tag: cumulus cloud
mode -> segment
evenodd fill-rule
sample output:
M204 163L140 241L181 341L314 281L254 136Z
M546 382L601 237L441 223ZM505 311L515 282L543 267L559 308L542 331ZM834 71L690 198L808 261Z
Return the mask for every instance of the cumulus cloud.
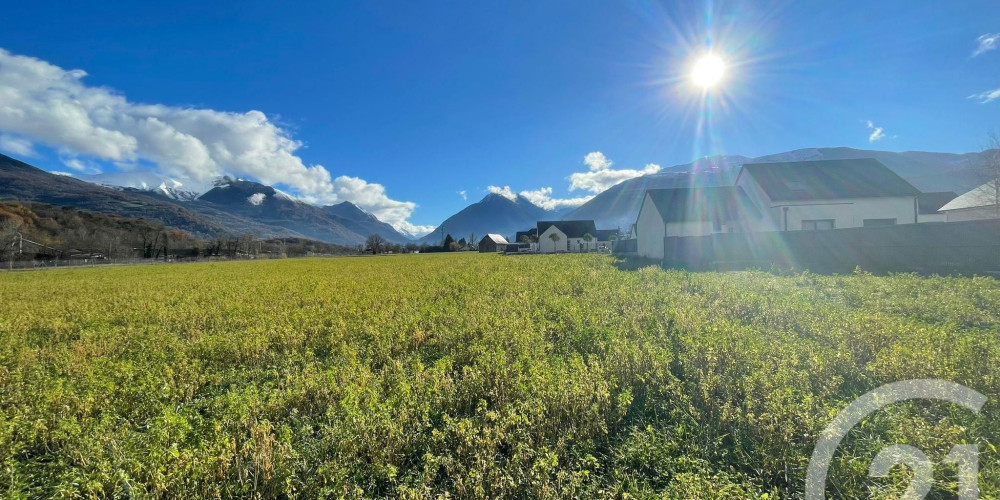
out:
M545 187L537 190L529 190L521 191L520 194L534 204L548 210L552 210L567 207L576 207L582 205L594 197L588 196L564 199L552 198L553 187Z
M882 127L876 127L870 119L866 123L868 129L872 131L869 136L869 142L873 143L885 138L886 136Z
M487 189L491 193L500 195L514 202L517 198L517 194L508 186L502 186L502 187L490 185Z
M977 38L977 47L973 52L971 57L976 57L986 52L1000 48L1000 33L995 33L993 34L986 34L982 35Z
M38 155L34 150L31 142L23 138L7 135L0 135L0 151L12 154L19 157L34 157Z
M981 93L968 96L968 99L976 100L981 104L985 104L991 102L995 100L1000 99L1000 88L996 88L998 89L989 90Z
M466 190L461 190L456 193L459 194L463 200L467 201L467 194Z
M525 198L532 203L547 210L551 210L566 207L575 207L581 205L594 196L587 196L574 198L562 199L552 197L553 187L545 187L534 190L523 190L516 194L509 186L494 186L490 185L487 190L491 193L500 195L512 201L516 201L519 195Z
M0 48L0 131L47 145L59 151L69 168L87 167L75 157L90 157L118 164L152 162L163 174L205 181L223 175L249 176L267 184L284 184L303 198L318 203L353 202L399 229L421 231L426 228L407 222L416 204L393 200L386 195L384 187L355 177L342 176L334 178L323 165L307 165L295 153L303 144L259 111L251 110L243 113L130 102L125 96L109 88L86 85L83 80L87 73L81 69L66 70L39 59L16 55Z
M661 170L661 166L651 163L640 169L612 169L613 162L600 152L591 152L585 156L584 163L589 167L589 171L570 174L570 191L581 189L595 193L599 193L619 183L632 178L656 173Z
M613 165L613 162L602 153L598 151L599 152L592 152L587 154L584 159L584 163L589 167L591 171L598 171L608 169Z

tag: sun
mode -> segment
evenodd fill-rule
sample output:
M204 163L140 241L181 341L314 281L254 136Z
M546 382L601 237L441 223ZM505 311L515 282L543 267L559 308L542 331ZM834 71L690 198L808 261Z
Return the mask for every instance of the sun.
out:
M723 60L714 54L708 54L703 56L695 63L691 76L692 81L697 85L705 89L711 88L717 85L722 79L725 73L725 64Z

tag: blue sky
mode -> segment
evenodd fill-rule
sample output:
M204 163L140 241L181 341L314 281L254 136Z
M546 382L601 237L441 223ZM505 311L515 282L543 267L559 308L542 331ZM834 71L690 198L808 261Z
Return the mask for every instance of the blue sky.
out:
M1000 127L1000 12L995 1L888 1L872 2L651 2L558 1L536 2L318 2L311 4L176 2L10 2L5 6L0 48L0 148L53 171L155 169L174 175L213 175L223 171L273 182L316 203L351 200L398 226L418 233L484 195L490 185L531 192L542 201L586 198L620 178L714 154L761 155L808 147L839 146L897 151L967 152L980 150L990 129ZM727 61L726 77L708 96L688 79L693 60L710 49Z

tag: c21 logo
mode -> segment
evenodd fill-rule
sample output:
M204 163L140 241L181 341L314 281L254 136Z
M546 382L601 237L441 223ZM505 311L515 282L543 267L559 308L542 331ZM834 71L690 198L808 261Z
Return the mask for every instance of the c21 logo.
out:
M985 395L964 386L951 382L933 379L915 379L887 384L864 394L839 413L823 432L815 448L807 470L805 489L805 500L821 500L825 498L825 487L828 471L837 447L851 429L869 415L893 403L918 399L940 400L963 406L977 414L988 399ZM922 451L912 446L897 444L883 449L874 459L869 470L869 477L885 477L894 464L904 464L913 471L914 478L902 498L909 499L922 499L928 494L933 483L933 464ZM956 445L945 458L946 463L957 463L959 472L959 499L971 500L979 498L978 479L978 449L976 445Z

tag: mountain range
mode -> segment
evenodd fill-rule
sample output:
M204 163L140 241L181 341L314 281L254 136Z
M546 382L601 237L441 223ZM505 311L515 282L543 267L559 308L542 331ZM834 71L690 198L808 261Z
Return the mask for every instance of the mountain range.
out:
M155 220L202 237L249 232L264 237L300 237L344 245L359 245L373 232L394 243L412 242L408 236L349 202L326 206L313 206L268 185L224 176L206 183L168 177L150 172L127 172L70 176L53 174L0 154L0 199L40 202L98 212ZM635 220L646 189L730 185L744 163L865 158L875 158L922 191L945 191L966 192L979 184L974 171L985 153L890 152L842 148L808 148L754 158L736 155L709 157L662 169L658 173L629 179L613 186L578 207L549 211L518 195L489 194L441 222L435 230L417 241L436 245L449 233L456 239L495 233L511 238L515 232L530 229L539 220L593 219L599 228L627 230Z
M210 238L225 234L254 233L261 237L298 237L345 245L363 244L369 234L378 233L391 242L406 243L411 240L388 225L348 202L325 207L318 207L298 200L269 186L254 182L223 176L202 187L150 173L119 173L79 178L53 174L0 154L0 199L38 202L90 211L159 221L165 225L185 230L199 237Z

